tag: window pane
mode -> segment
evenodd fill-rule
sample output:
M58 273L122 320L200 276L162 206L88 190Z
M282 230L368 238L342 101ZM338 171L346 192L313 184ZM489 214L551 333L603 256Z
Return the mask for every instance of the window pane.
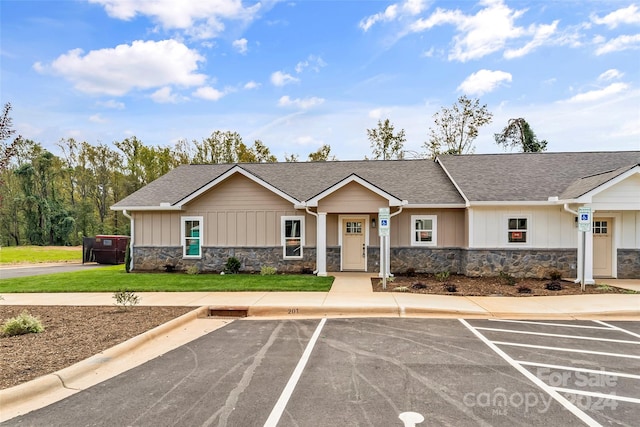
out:
M420 230L416 231L416 241L421 242L431 242L432 240L432 231L427 231Z
M301 252L301 240L297 238L287 238L286 240L285 251L286 256L300 256Z
M526 243L526 231L509 231L509 242L514 243Z
M286 220L285 223L285 236L286 238L301 237L301 233L300 220Z
M416 220L416 230L432 230L432 220L428 219L420 219Z
M513 218L510 218L508 222L508 228L511 230L517 229L517 219Z
M521 229L526 230L527 228L527 219L525 218L520 218L522 219L518 219L518 229Z

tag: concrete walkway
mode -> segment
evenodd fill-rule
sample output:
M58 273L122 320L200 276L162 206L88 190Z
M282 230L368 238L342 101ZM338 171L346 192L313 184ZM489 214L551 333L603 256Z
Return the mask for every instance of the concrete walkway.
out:
M232 309L246 311L249 317L329 317L374 316L400 317L411 316L434 317L508 317L540 319L562 319L604 317L636 320L640 318L640 294L597 294L531 297L473 297L402 293L391 293L373 292L370 282L372 275L365 273L336 273L334 283L330 292L139 292L141 305L152 306L179 306L208 307L218 310ZM111 293L62 293L42 294L32 293L16 294L11 293L3 295L0 305L73 305L94 306L115 304ZM606 284L640 290L640 280L617 280L609 279Z

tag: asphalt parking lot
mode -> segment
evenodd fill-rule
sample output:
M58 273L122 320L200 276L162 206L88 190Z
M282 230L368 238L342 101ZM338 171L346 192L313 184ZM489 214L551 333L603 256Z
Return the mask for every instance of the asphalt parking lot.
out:
M640 324L632 322L470 320L444 319L318 319L314 320L239 320L147 363L54 404L6 422L2 426L410 426L622 425L638 425L640 404Z

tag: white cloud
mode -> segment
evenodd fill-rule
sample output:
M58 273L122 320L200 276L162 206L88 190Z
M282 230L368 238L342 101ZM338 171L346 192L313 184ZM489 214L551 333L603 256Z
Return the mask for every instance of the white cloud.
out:
M102 5L109 16L123 20L130 20L139 15L147 16L159 24L162 28L170 30L176 29L183 30L189 35L197 39L206 39L215 37L225 29L224 20L232 20L249 21L255 18L262 6L259 2L250 7L244 7L241 0L209 0L187 1L163 0L89 0L89 2Z
M470 95L477 95L479 96L492 91L505 82L512 82L512 74L502 71L494 71L483 69L470 75L458 86L457 90Z
M94 123L106 123L108 120L104 118L99 114L96 114L89 117L89 121L93 122Z
M384 116L390 114L391 110L387 108L377 108L370 111L369 110L368 116L373 119L379 120L380 119Z
M595 51L596 55L601 55L613 52L628 50L633 49L640 49L640 33L635 35L625 35L619 36L615 38L605 42L601 38L595 39L603 43Z
M552 24L546 25L540 25L531 29L534 33L533 39L522 47L518 49L507 49L504 54L504 58L511 59L521 57L528 54L537 48L547 43L549 40L556 32L559 21L555 20Z
M177 103L179 99L177 94L173 93L171 87L166 86L159 89L152 94L150 96L153 101L159 103Z
M368 16L360 21L359 26L362 30L366 32L374 25L379 22L389 22L409 16L414 16L420 14L427 6L427 0L406 0L401 3L396 3L389 6L382 12Z
M232 42L232 45L239 53L244 54L247 52L247 43L248 43L247 39L243 38L239 39Z
M616 83L613 83L607 87L586 92L578 94L569 99L567 102L572 102L576 103L597 101L610 96L625 91L629 86L625 83L620 82Z
M109 100L107 101L99 101L96 103L97 105L105 108L121 110L125 108L125 103L114 100Z
M244 85L244 89L250 90L253 89L260 87L260 84L254 81L249 81Z
M640 24L640 11L636 5L633 4L625 8L622 8L608 14L601 18L594 14L590 16L592 22L599 25L604 25L612 29L613 29L622 24Z
M313 97L306 98L302 99L300 98L292 99L288 96L283 96L279 99L278 106L283 107L291 107L291 106L306 110L307 109L320 105L325 102L323 98Z
M198 63L205 59L197 52L174 40L162 41L135 41L130 45L123 44L114 48L95 50L83 55L82 49L74 49L60 56L47 68L71 81L78 90L88 93L121 96L134 89L146 89L170 85L193 86L202 84L206 79L206 75L197 73ZM46 68L41 68L42 73Z
M600 75L598 78L599 81L606 81L615 80L619 79L623 77L624 73L621 73L619 70L615 69L609 69Z
M277 71L271 74L271 83L276 86L284 86L290 83L295 83L300 81L299 79L287 73L281 71Z
M316 72L319 72L321 68L327 65L322 58L314 55L310 55L305 61L298 62L295 68L296 72L299 73L303 72L306 69L310 69Z
M483 0L478 4L485 6L474 15L467 15L459 10L450 10L438 8L427 18L421 18L412 23L409 27L409 32L420 32L431 29L440 25L453 25L458 33L453 39L453 46L448 56L449 60L456 60L462 62L481 58L492 53L505 49L508 42L530 36L532 40L519 49L506 49L504 56L508 59L520 57L529 53L538 47L550 42L552 36L556 33L558 22L537 25L533 24L526 28L515 25L517 19L524 15L526 10L512 10L501 0Z
M217 101L226 95L228 92L224 91L220 91L210 86L199 87L194 93L193 91L193 96L203 99L213 101Z

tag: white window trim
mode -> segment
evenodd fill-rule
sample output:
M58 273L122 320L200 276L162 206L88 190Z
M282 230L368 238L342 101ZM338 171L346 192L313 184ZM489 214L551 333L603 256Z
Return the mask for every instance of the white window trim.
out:
M504 216L503 225L504 223L504 241L507 246L531 247L533 238L532 229L533 228L532 217L530 214L508 214ZM526 228L527 237L526 242L509 242L509 219L527 219L527 230Z
M437 246L438 242L437 237L437 215L412 215L411 218L411 237L410 235L411 246L428 246L432 247ZM416 240L416 228L415 223L417 219L424 220L432 220L432 237L433 237L431 242L420 242Z
M305 216L281 216L281 243L283 251L283 259L303 259L303 249L305 245ZM301 229L300 236L300 254L297 256L286 256L286 238L285 234L286 230L285 222L288 220L299 220Z
M181 219L181 243L183 250L183 258L188 259L202 259L202 251L204 235L204 231L203 216L182 216ZM200 232L199 241L199 255L187 255L187 250L185 230L185 223L188 221L199 221Z

